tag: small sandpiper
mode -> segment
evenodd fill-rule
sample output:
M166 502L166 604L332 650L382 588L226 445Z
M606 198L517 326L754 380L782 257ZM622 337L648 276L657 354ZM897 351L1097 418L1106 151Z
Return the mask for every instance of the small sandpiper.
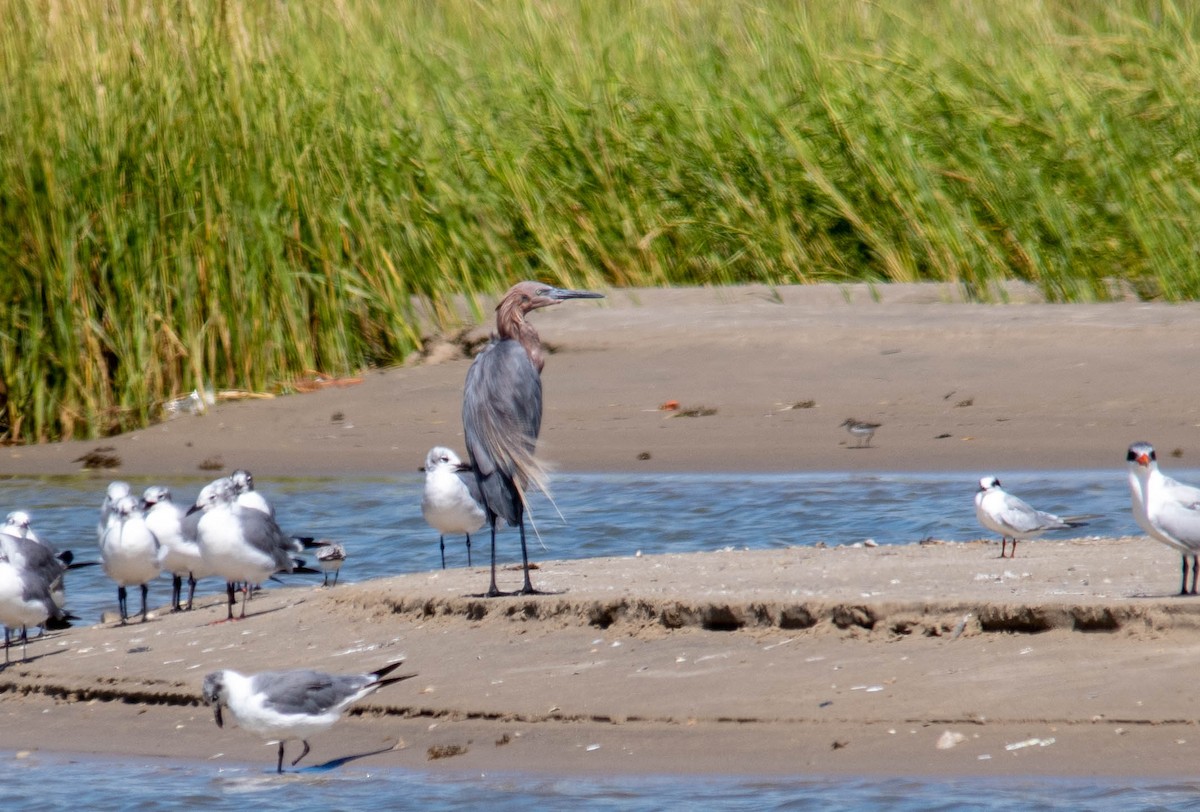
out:
M340 569L347 556L345 549L341 544L337 543L320 543L317 549L316 556L319 565L324 574L324 585L329 587L329 573L334 573L333 585L336 585Z
M840 425L859 441L855 447L870 447L870 443L876 430L881 424L856 420L855 418L848 418Z

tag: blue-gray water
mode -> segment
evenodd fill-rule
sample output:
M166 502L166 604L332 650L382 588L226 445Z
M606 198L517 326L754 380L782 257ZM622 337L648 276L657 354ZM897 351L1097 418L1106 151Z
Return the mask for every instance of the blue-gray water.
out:
M695 807L738 809L1108 809L1185 808L1200 795L1200 783L1144 780L795 778L553 777L505 774L448 776L393 770L363 770L352 764L333 771L274 777L255 764L240 769L143 757L126 762L43 754L18 759L0 749L0 800L6 808L57 809L83 801L90 809L242 808L248 803L263 809L364 809L395 805L436 810L467 808L523 809L533 802L556 808L639 810ZM530 537L535 557L568 558L713 550L731 546L764 549L817 543L850 544L873 538L879 544L913 543L925 537L965 541L988 535L974 519L975 474L804 474L776 475L638 475L559 474L554 479L556 510L545 500L534 500L534 513L546 550ZM274 480L259 477L258 488L274 503L285 530L343 541L350 555L341 577L345 582L439 567L437 536L420 516L421 476L391 478ZM39 534L84 560L97 560L95 521L107 479L80 477L0 480L0 512L27 509ZM1139 533L1130 515L1124 470L997 474L1007 488L1042 509L1062 514L1100 514L1086 530L1099 536ZM86 623L95 622L102 610L115 607L115 586L94 566L69 575L69 608ZM166 479L179 502L190 502L205 481L201 479ZM499 550L506 561L520 559L513 531L502 531ZM466 565L462 539L447 539L448 565ZM168 579L152 585L151 605L162 605L169 597ZM483 532L476 539L476 565L486 562L487 538ZM200 592L220 591L219 583L202 583ZM135 479L135 492L157 482ZM1193 472L1177 472L1186 481L1200 480Z
M0 751L0 800L5 808L33 812L79 807L97 811L123 809L145 812L190 812L194 810L287 810L291 812L338 810L413 809L443 811L469 809L522 812L528 809L571 809L631 812L681 809L770 810L891 810L895 812L925 812L929 810L982 810L986 812L1084 809L1106 811L1193 809L1200 794L1200 782L1187 780L1065 778L957 779L774 777L588 777L521 774L430 774L400 770L343 768L335 772L274 775L257 766L240 769L218 768L210 763L139 757L124 760L37 753L18 758L10 751Z

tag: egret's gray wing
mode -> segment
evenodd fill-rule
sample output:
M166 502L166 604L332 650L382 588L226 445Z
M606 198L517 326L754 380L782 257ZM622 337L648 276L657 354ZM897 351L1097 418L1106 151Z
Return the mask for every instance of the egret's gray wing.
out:
M279 571L293 572L294 563L290 553L301 552L301 547L291 537L287 536L267 514L251 508L235 510L235 516L240 523L245 541L256 549L273 558Z
M480 489L478 480L473 470L455 471L456 475L466 488L470 496L477 504L481 506L485 504Z
M544 474L534 455L542 414L542 393L540 377L522 346L513 339L490 342L470 366L465 383L462 414L466 445L478 478L484 506L513 525L517 523L521 492L532 482L540 487L544 486Z
M292 714L320 715L356 696L363 689L375 681L373 675L335 675L309 670L266 672L255 675L250 685L255 692L265 694L264 705L281 713Z
M1200 509L1193 505L1186 505L1171 501L1164 504L1151 518L1151 522L1162 532L1186 547L1193 554L1200 552Z

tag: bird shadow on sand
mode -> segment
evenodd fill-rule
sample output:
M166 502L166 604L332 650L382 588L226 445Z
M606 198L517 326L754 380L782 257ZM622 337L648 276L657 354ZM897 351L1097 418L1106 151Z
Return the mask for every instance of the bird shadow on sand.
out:
M44 658L67 653L70 649L64 648L53 651L44 652L40 654L33 654L21 660L12 660L8 662L0 662L0 672L4 671L11 666L28 665ZM9 650L20 647L20 643L14 643Z
M1147 600L1167 600L1171 599L1190 600L1195 600L1200 601L1200 596L1194 593L1182 594L1176 591L1151 594L1149 593L1138 593L1129 595L1128 598L1134 600L1144 599Z
M469 593L463 597L486 599L492 598L513 597L527 597L552 596L566 594L567 590L546 590L536 589L531 592L526 592L519 590L509 592L501 591L493 595L486 593Z
M298 774L303 774L325 772L336 769L356 760L397 750L401 747L397 745L363 753L339 757L323 763L289 771Z
M207 622L201 625L208 626L248 621L254 618L282 611L298 604L292 603L258 611L249 612L244 616L238 616L236 615L232 618L223 618Z

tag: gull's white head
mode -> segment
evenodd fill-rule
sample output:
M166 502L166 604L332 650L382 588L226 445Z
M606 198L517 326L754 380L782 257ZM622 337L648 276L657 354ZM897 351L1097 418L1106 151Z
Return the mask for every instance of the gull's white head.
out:
M979 491L986 491L1002 487L999 479L993 476L987 476L979 479Z
M171 494L168 487L161 485L154 485L147 488L143 494L143 504L146 509L161 502L171 502Z
M19 510L8 513L5 522L5 526L23 531L27 531L31 524L31 517L26 511Z
M428 452L423 470L428 472L443 468L456 469L462 466L461 460L454 451L446 447L437 446L433 448Z

